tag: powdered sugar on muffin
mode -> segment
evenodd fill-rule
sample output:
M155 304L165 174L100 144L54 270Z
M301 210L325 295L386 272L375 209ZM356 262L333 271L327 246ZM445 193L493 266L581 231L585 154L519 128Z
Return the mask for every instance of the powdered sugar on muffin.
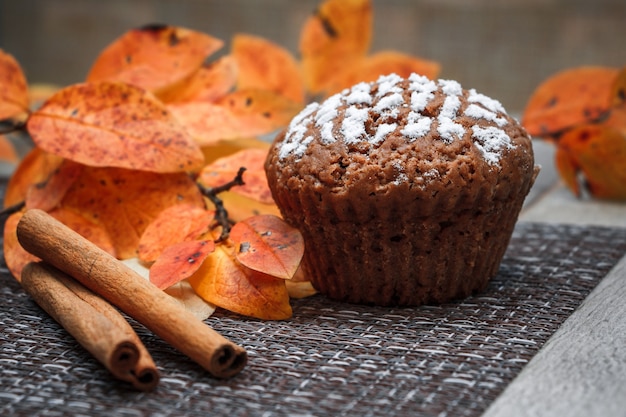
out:
M320 129L323 144L341 141L348 146L367 141L372 146L380 146L391 134L403 135L409 143L434 131L438 139L449 145L468 136L488 164L497 165L502 151L515 146L506 131L501 128L512 120L499 102L473 90L465 91L458 82L451 80L430 80L425 77L414 74L405 80L394 74L380 77L375 83L360 83L329 98L323 104L310 104L301 115L290 124L278 155L282 160L289 156L302 157L313 139L311 128ZM434 105L443 98L442 103L433 111Z

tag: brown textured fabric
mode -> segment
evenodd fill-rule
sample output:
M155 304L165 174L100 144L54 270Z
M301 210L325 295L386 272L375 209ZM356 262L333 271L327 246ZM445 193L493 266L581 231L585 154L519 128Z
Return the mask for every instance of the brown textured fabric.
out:
M482 289L496 273L523 202L536 176L530 138L516 121L505 113L499 104L473 91L459 90L460 94L448 94L446 88L461 87L440 82L419 114L422 119L430 120L430 126L422 136L410 138L410 126L415 117L416 91L408 80L391 83L387 80L375 83L366 92L360 87L362 103L350 104L358 99L354 90L345 91L339 100L335 96L318 107L308 107L276 140L267 159L266 168L270 188L284 218L302 231L306 244L304 267L318 290L338 300L383 305L414 305L445 301L469 295L473 291ZM507 135L511 143L489 142L473 133L476 127ZM452 118L442 121L450 97L459 101ZM447 137L441 132L447 125L462 130ZM375 136L383 128L390 129L384 140L376 141ZM367 111L366 119L351 116L362 109ZM384 104L384 100L396 103L395 107ZM470 116L485 113L487 118Z
M279 322L266 322L242 317L220 310L206 322L249 351L249 363L241 374L229 380L217 380L134 321L130 320L160 369L161 381L154 393L140 393L114 378L26 295L5 269L0 269L0 416L66 416L70 415L109 416L227 416L232 417L269 416L357 416L361 417L438 416L476 417L481 415L626 252L626 229L519 223L516 228L499 272L483 291L460 302L409 308L376 307L341 303L319 296L293 301L294 318Z

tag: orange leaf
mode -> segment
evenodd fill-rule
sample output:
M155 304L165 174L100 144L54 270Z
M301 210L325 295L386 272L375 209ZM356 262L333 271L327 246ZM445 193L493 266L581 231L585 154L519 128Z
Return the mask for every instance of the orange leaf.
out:
M151 172L128 170L117 168L103 168L85 167L81 175L67 192L62 202L62 207L69 208L91 220L99 222L113 240L117 257L123 259L135 257L140 238L149 224L165 209L176 204L189 204L204 208L204 201L194 181L185 173L160 174Z
M302 109L302 105L272 92L253 88L239 89L239 90L229 94L217 101L217 104L224 106L237 117L240 131L239 137L254 136L271 132L276 129L286 126L297 113Z
M15 149L15 148L9 139L4 135L0 134L0 160L5 162L12 163L17 163L19 160L19 158Z
M280 212L275 203L270 204L266 204L242 195L232 191L228 191L219 194L219 198L221 199L228 211L229 217L233 222L238 222L252 216L265 214L269 215L280 216Z
M243 34L236 34L232 41L232 53L237 63L239 70L237 85L239 89L246 89L253 88L267 90L289 99L297 103L304 103L304 86L298 63L289 51L268 40L260 37Z
M84 165L79 164L69 160L64 160L45 182L38 183L31 186L26 197L26 208L30 209L37 208L48 212L58 206L67 192L83 171Z
M173 103L167 106L180 122L184 125L200 146L207 146L225 139L234 139L259 135L269 133L288 124L291 119L301 109L300 105L268 91L247 89L234 92L223 97L214 103L198 102Z
M611 92L618 73L617 68L597 67L579 67L562 71L552 76L539 85L530 98L523 113L522 122L529 134L542 137L557 135L569 128L600 119L604 116L611 106L613 99Z
M219 186L233 180L241 166L247 168L243 175L244 185L233 187L232 191L259 201L265 204L273 204L273 199L269 188L267 182L264 166L265 160L267 156L267 151L263 149L252 148L242 150L230 155L223 157L204 167L200 173L198 179L202 184L208 187L214 187Z
M233 89L236 83L237 75L237 66L233 57L225 56L214 62L206 62L196 71L181 81L165 89L158 92L158 98L166 103L181 103L193 101L197 101L212 102L225 95Z
M168 247L164 250L150 269L150 281L160 289L165 289L189 277L199 269L206 258L215 248L215 243L211 240L193 240L180 242Z
M223 243L217 246L216 250L207 257L200 269L189 278L189 282L196 292L200 296L208 302L236 313L261 319L270 320L281 320L291 317L292 311L289 301L289 297L284 280L274 278L250 269L240 264L235 258L232 247Z
M26 79L20 65L13 56L0 49L0 84L2 87L0 90L0 120L9 119L29 111L28 87Z
M52 216L96 245L107 252L114 256L116 255L115 249L111 237L97 219L89 219L78 213L70 209L64 208L58 208L48 213Z
M31 186L35 184L41 183L48 179L53 172L61 165L63 159L55 155L47 153L36 147L35 147L23 158L10 179L4 197L4 203L5 207L24 202Z
M3 236L3 253L6 265L17 281L21 281L21 273L25 265L29 262L39 260L22 248L17 238L17 225L23 214L23 212L16 212L8 217L4 225Z
M241 133L246 129L240 123L236 115L228 109L220 105L207 102L197 102L174 103L167 105L169 109L199 145L204 146L212 145L224 139L233 139L245 136Z
M619 72L613 83L612 88L612 94L613 100L612 102L613 106L620 106L626 104L626 67L623 67Z
M305 84L312 93L318 93L326 90L333 77L347 66L365 56L369 49L372 35L372 24L373 14L370 0L326 0L319 7L313 16L306 21L301 32L299 49L301 53Z
M336 93L360 82L369 82L377 80L380 76L395 73L402 77L407 78L412 73L420 74L432 79L437 77L440 70L440 66L437 62L425 60L395 51L383 51L362 59L352 65L348 66L333 79L329 84L327 91L328 94Z
M94 63L87 77L87 81L119 81L137 86L153 92L166 87L186 77L199 68L207 57L222 47L222 41L205 34L184 28L161 25L150 25L128 31L104 49Z
M145 262L151 262L157 259L164 249L179 242L197 239L203 234L207 232L214 217L214 212L208 211L201 207L188 204L177 204L163 210L147 227L141 237L138 249L138 255L141 260Z
M557 145L556 161L559 172L566 183L575 195L580 196L581 192L578 182L580 172L585 178L585 186L593 197L618 200L626 200L626 125L620 129L598 125L586 125L569 130L562 135Z
M91 166L108 166L159 172L189 171L197 169L203 164L203 155L198 146L160 101L140 88L120 83L101 82L77 84L63 89L55 94L38 110L32 114L28 121L27 128L36 144L48 152Z
M297 270L304 252L304 242L302 236L298 230L290 226L278 217L265 215L252 217L235 224L231 229L230 238L235 244L237 248L235 254L237 260L250 269L275 277L285 279L291 279Z
M262 149L267 153L271 145L268 141L255 138L236 138L238 139L223 140L204 147L202 149L205 156L205 160L207 164L211 163L221 158L242 150L251 148Z

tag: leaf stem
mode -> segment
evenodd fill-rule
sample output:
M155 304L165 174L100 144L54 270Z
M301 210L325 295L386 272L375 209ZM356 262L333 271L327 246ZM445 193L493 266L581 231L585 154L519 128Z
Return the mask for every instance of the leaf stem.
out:
M237 186L244 185L243 174L247 168L244 167L240 167L234 179L222 185L214 187L206 187L198 182L197 183L198 187L203 195L209 199L215 205L215 213L214 220L223 228L216 242L220 242L228 238L232 224L228 217L228 212L225 207L223 201L218 196L219 193L230 190L232 187Z

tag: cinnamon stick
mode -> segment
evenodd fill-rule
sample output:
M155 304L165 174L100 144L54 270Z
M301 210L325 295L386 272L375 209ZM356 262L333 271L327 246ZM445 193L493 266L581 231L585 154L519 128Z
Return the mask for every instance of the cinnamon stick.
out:
M215 377L224 378L234 376L242 370L247 361L247 355L244 349L225 338L191 313L169 296L111 255L41 210L33 209L25 212L17 226L17 238L24 249L66 273L128 314L177 349L195 361Z
M98 360L118 379L129 382L136 388L143 391L150 391L158 384L159 374L155 364L142 342L132 328L120 313L107 302L59 270L42 262L38 263L32 262L24 267L21 278L21 283L26 292L53 318L60 324L88 351Z

